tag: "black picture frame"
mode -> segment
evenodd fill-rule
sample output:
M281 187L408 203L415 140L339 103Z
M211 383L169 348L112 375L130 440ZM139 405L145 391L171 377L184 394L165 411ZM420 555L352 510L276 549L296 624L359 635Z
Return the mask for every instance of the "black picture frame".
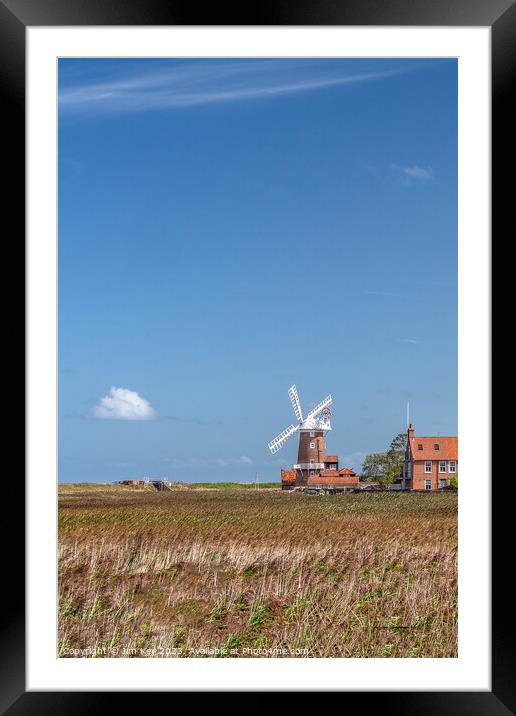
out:
M277 1L229 9L217 3L207 7L167 0L0 0L0 92L4 123L4 145L12 154L7 182L3 194L4 222L14 227L16 241L10 240L10 247L18 250L23 261L25 200L25 29L32 26L131 25L266 25L435 26L482 26L491 28L492 38L492 235L501 243L506 235L510 235L514 180L510 180L514 153L513 134L514 119L509 109L510 91L516 84L516 5L510 0L391 0L359 0ZM346 692L346 706L351 697L360 699L360 708L378 706L384 713L411 714L516 714L516 653L510 588L505 579L511 576L512 552L510 501L501 490L492 489L492 557L493 579L492 602L492 692ZM4 607L1 612L0 703L1 714L79 714L119 707L120 693L70 692L25 692L24 531L24 504L21 474L4 481L3 497L12 517L8 538L4 543ZM139 693L130 693L133 708L142 701ZM492 455L497 455L495 430Z

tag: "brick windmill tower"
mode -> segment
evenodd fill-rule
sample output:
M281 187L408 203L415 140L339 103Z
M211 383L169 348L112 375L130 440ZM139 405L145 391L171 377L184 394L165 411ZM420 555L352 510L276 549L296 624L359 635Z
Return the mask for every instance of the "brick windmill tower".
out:
M308 478L320 475L329 464L326 452L325 435L331 428L330 419L331 415L330 406L333 398L329 395L315 407L304 418L302 411L296 387L294 384L288 391L298 424L289 426L268 444L271 453L276 453L294 433L299 432L299 442L297 463L293 465L292 469L295 473L295 486L308 485ZM335 467L338 467L338 459Z

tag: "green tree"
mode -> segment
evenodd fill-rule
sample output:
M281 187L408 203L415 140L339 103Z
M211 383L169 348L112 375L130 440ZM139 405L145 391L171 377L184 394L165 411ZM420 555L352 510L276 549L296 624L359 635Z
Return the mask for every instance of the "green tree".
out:
M407 434L402 432L397 434L392 440L387 454L389 457L389 474L392 479L391 481L394 482L396 478L402 475L407 442Z
M361 476L364 481L378 481L384 476L386 464L384 453L374 453L366 456L362 465L362 471Z
M397 434L395 438L391 442L389 451L395 452L401 455L402 459L404 457L407 443L407 434L404 432L402 432Z
M377 481L383 486L394 483L395 481L402 473L406 444L406 433L399 433L392 440L388 450L384 453L374 453L366 456L362 466L362 479L368 481Z
M449 486L454 489L458 490L458 476L456 473L450 480Z

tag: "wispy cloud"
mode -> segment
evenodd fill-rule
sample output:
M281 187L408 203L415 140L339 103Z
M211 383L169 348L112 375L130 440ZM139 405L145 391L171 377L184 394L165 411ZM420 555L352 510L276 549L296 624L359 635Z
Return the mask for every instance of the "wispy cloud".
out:
M426 180L432 178L433 174L433 171L431 167L426 167L413 166L402 168L402 171L408 176L412 178Z
M434 172L432 167L415 165L407 166L402 166L393 162L389 165L377 166L363 162L359 166L375 179L381 182L390 182L394 181L408 186L416 182L430 182L434 177Z
M60 87L59 96L61 112L131 112L161 109L173 109L218 103L262 99L338 86L349 85L379 80L400 74L401 69L363 72L346 72L343 66L337 64L325 65L322 61L310 63L292 60L232 61L209 60L201 62L176 63L153 71L131 69L133 74L115 77L107 81L71 84Z
M91 412L92 417L99 419L126 420L151 420L156 417L156 413L148 401L140 396L137 392L129 389L123 388L112 387L107 395L100 398L98 403Z
M181 468L198 468L221 467L225 467L243 465L249 465L253 464L253 460L248 456L242 455L237 457L200 458L193 457L191 458L163 458L163 462L170 464L172 467Z
M243 455L236 458L219 458L214 461L216 465L222 466L235 465L242 464L249 465L253 462L251 458L247 456Z
M419 341L415 339L411 338L399 338L398 341L399 342L407 344L419 344Z
M402 167L392 162L391 166L391 170L400 177L404 179L406 183L410 183L411 180L422 181L428 181L433 178L434 175L432 167L428 166L424 167L416 165Z
M360 470L367 454L366 452L357 451L350 454L345 455L342 461L341 467L347 467L351 468L355 470Z

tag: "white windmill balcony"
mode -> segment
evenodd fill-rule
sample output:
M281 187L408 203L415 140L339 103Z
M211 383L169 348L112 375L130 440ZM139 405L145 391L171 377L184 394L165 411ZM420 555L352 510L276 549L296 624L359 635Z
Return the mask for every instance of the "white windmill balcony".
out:
M305 463L295 464L291 467L294 469L304 470L307 469L324 469L324 463L318 463L313 462L309 463Z

